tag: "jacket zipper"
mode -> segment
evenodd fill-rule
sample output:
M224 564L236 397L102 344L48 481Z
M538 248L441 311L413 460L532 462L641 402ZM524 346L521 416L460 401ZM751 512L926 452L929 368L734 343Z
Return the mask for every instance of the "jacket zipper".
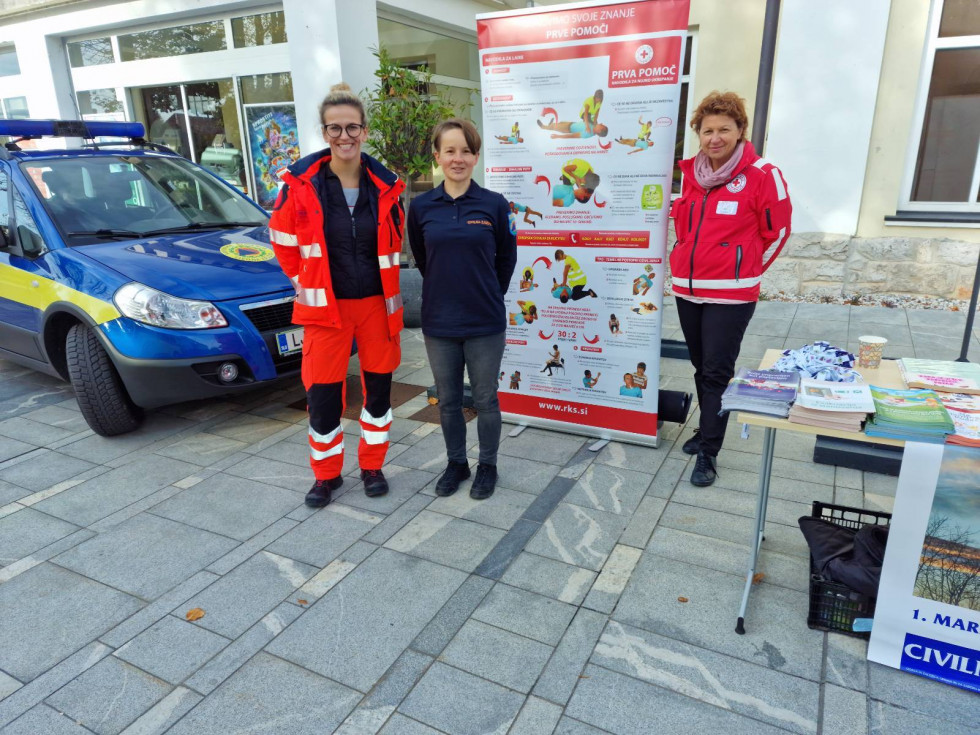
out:
M689 289L690 295L694 295L693 281L694 267L694 257L700 231L703 222L707 199L712 189L708 189L705 193L702 199L702 205L699 217L699 220L691 250L690 259ZM690 213L693 214L693 205Z
M742 260L742 245L736 245L736 256L735 277L735 281L739 283L740 277L740 268Z
M689 208L688 227L687 234L689 234L692 228L693 220L693 203Z
M767 229L772 230L772 226L771 213L769 208L766 208L765 213L766 215Z

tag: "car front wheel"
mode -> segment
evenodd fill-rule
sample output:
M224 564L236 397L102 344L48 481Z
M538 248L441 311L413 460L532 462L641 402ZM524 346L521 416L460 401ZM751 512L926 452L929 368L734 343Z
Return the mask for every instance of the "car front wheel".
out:
M93 431L103 436L114 436L135 430L142 422L142 410L132 402L113 364L92 328L82 324L76 324L69 330L66 340L66 350L68 370L81 413Z

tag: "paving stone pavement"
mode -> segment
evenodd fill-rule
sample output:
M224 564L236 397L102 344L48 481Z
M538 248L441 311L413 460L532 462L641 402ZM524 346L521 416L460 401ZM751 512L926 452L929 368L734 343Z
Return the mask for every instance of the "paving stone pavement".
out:
M344 484L333 504L315 511L302 504L311 479L305 449L305 414L289 406L303 396L299 385L286 383L258 393L152 411L142 429L110 440L88 431L67 385L0 360L0 734L339 733L345 735L667 733L968 733L980 718L980 697L867 662L865 641L806 628L808 553L795 523L814 499L890 510L896 478L813 464L813 437L778 434L761 582L751 599L745 637L733 633L748 548L761 436L730 431L714 488L690 486L690 458L679 450L697 418L696 405L687 426L666 425L657 449L612 443L593 453L584 438L531 428L501 441L499 491L487 502L470 500L467 482L453 498L436 498L433 485L446 459L439 427L407 419L426 404L423 395L397 408L387 468L393 490L386 498L367 499L357 476L356 438L348 436ZM765 347L800 346L821 318L849 345L868 330L886 334L895 348L952 358L958 348L963 315L763 302L750 326L739 364L756 365ZM421 336L406 330L399 380L425 379L429 375ZM661 387L692 391L691 368L684 360L662 360ZM664 309L664 335L677 334L677 314L668 299ZM196 607L205 617L189 622L185 614ZM475 426L467 443L475 465Z

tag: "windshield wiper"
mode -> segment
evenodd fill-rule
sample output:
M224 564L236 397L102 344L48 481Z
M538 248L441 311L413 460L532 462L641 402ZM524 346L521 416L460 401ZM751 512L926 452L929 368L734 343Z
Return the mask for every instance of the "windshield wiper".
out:
M151 230L141 234L145 237L159 235L214 229L223 229L233 227L256 227L265 225L265 222L231 221L224 221L220 222L194 222L179 226Z
M105 228L92 231L70 231L66 233L69 236L83 236L94 237L103 239L124 238L139 238L145 235L135 231L123 229L113 229Z

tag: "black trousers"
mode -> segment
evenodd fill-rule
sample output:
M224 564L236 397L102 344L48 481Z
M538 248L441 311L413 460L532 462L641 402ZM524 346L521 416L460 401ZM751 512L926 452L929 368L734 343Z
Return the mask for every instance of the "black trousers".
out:
M716 457L722 446L728 422L728 415L720 416L721 396L733 376L743 336L756 307L755 302L743 304L698 304L677 296L675 300L679 319L695 371L694 377L700 409L700 421L699 428L701 447L709 455Z

